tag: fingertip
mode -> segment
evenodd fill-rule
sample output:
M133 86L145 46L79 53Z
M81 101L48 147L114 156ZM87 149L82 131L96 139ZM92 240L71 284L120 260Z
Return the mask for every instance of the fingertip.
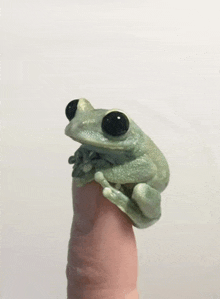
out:
M78 187L77 181L73 180L73 187L72 185L73 192L73 196L74 214L79 216L80 215L84 217L84 223L86 222L86 218L90 220L89 222L91 223L91 218L97 217L92 220L106 221L109 217L120 227L132 227L133 223L129 217L120 209L119 209L117 205L113 203L109 200L107 198L108 193L112 191L108 188L104 188L100 184L95 181L91 181L83 186Z
M102 195L102 188L97 182L93 181L80 188L73 181L74 197L74 215L73 226L71 232L71 239L69 245L69 265L75 269L81 269L77 273L73 273L72 277L69 276L69 288L72 288L71 284L73 281L78 285L82 285L76 292L84 292L85 286L92 290L99 288L107 290L117 290L117 294L122 294L123 290L127 290L127 295L135 288L137 279L137 251L134 233L130 219L115 205ZM103 297L81 297L84 298L104 298ZM136 299L136 297L126 297L127 298ZM121 295L116 298L122 298Z

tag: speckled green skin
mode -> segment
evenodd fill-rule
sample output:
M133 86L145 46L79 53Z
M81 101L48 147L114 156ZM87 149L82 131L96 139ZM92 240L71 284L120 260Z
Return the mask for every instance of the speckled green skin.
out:
M127 116L129 120L129 129L123 136L115 137L109 136L102 131L101 124L103 117L110 111L119 109L106 110L102 109L94 109L87 99L80 99L78 103L77 110L74 118L70 121L65 130L65 134L75 140L82 144L72 157L69 158L69 163L74 164L72 175L77 182L77 186L82 186L93 180L97 181L103 188L103 195L113 203L117 205L132 221L134 226L141 228L146 228L158 221L161 216L161 197L160 193L166 188L169 180L169 169L168 164L164 156L158 148L148 136Z

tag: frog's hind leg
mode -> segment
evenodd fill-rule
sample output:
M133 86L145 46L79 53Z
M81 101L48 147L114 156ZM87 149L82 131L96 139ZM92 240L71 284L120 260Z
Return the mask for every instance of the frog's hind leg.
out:
M123 212L130 218L133 223L133 225L139 228L143 228L146 227L146 218L142 212L140 210L137 204L131 199L120 191L111 186L110 184L105 178L102 172L100 172L100 171L96 173L94 177L97 182L103 187L103 193L104 197L105 197L114 204L118 206L119 209Z
M132 199L134 199L137 204L144 215L150 219L159 219L161 215L161 205L160 207L161 200L161 196L159 192L151 187L147 184L143 183L139 183L134 187L132 195Z
M119 190L113 187L106 179L101 171L98 172L94 174L96 175L94 177L96 182L97 181L103 188L103 195L113 203L117 205L121 208L122 211L125 211L126 209L127 204L130 199Z

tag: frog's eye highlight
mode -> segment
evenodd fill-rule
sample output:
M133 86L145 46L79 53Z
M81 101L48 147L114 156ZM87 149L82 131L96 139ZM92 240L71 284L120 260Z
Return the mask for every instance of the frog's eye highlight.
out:
M66 117L67 117L70 122L74 117L77 109L77 105L79 101L79 99L75 99L77 100L71 100L73 101L69 102L65 110Z
M102 130L108 134L112 136L120 136L124 134L128 131L129 125L129 121L126 115L121 112L117 111L113 111L104 116L104 117L102 121Z

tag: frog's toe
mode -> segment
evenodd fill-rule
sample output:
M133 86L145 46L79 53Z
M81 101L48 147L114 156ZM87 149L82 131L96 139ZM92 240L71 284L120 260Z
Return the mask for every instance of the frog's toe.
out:
M113 203L117 205L121 205L122 204L123 206L123 201L125 204L126 200L126 196L123 195L120 191L116 190L110 186L111 187L107 187L103 188L103 196L105 197Z
M92 168L92 164L88 163L83 166L83 170L85 173L89 172Z
M100 182L104 180L105 179L103 173L99 171L100 172L96 172L94 176L95 181Z
M106 179L105 178L102 172L99 171L95 173L94 177L95 181L99 183L103 188L110 187L110 185Z
M76 160L75 156L70 156L68 160L69 165L70 164L74 164L76 161Z
M107 187L103 189L103 193L104 197L108 198L112 196L112 192L111 188Z

